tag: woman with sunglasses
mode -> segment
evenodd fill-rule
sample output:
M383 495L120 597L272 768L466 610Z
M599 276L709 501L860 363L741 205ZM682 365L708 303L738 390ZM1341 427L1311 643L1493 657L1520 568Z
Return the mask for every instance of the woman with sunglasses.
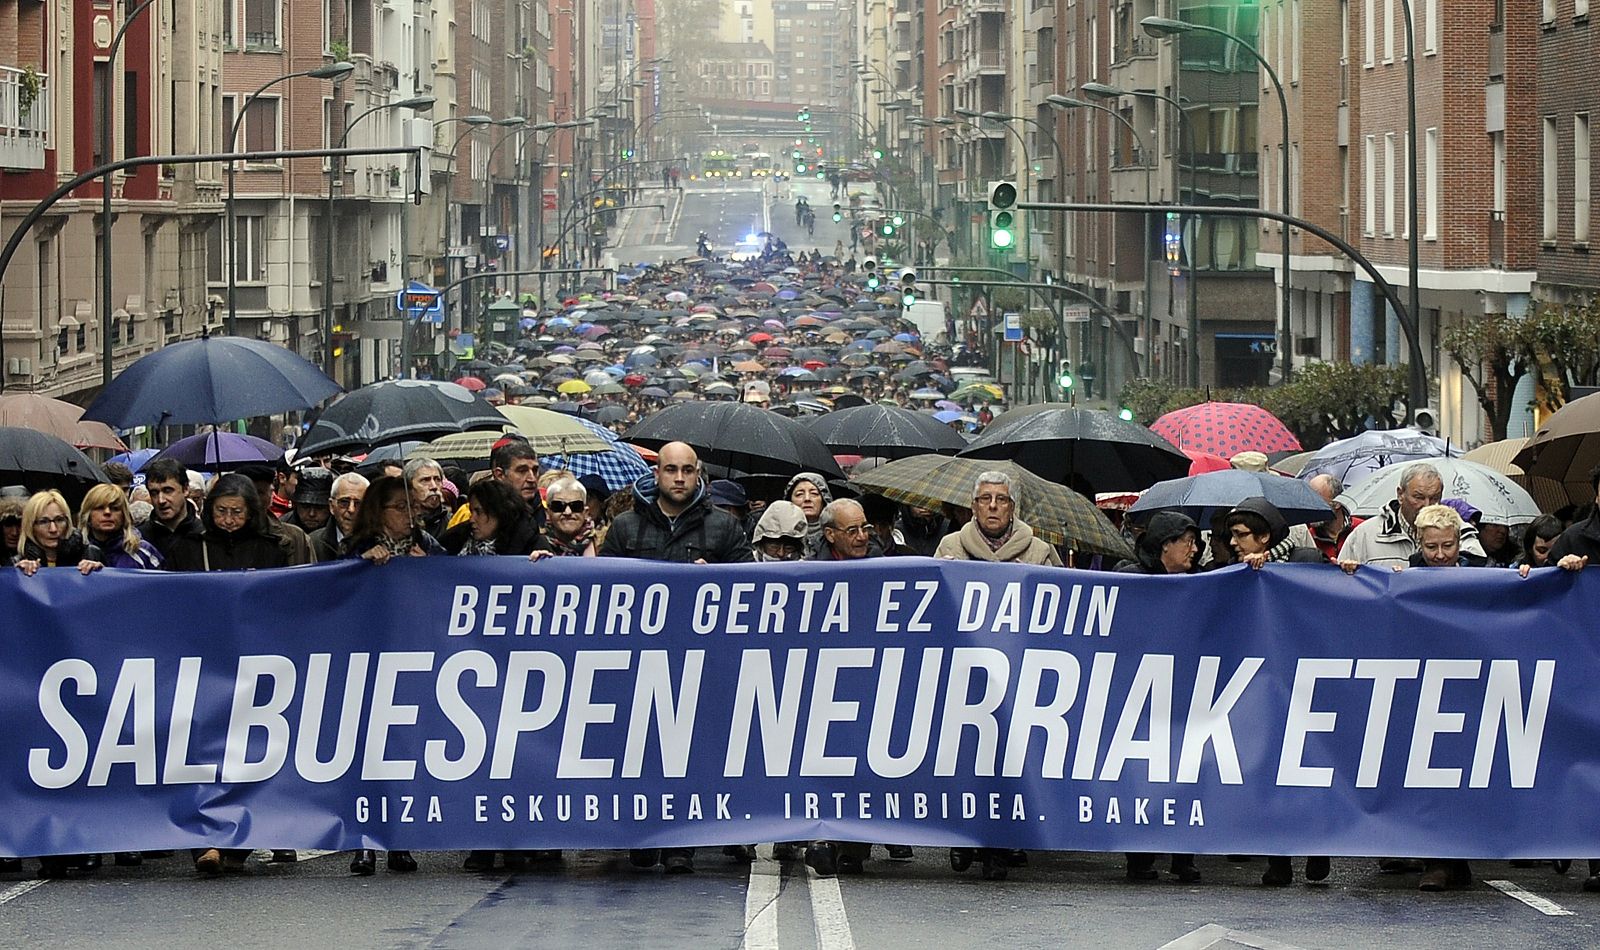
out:
M597 547L595 542L596 528L587 511L587 489L577 480L569 476L556 479L546 490L545 503L547 514L544 537L553 556L597 557ZM532 556L535 560L542 555L536 552Z

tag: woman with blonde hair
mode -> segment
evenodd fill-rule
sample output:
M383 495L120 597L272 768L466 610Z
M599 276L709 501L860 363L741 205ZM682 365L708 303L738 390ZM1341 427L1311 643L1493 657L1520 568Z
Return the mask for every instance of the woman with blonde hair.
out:
M100 483L90 489L80 507L78 517L89 558L112 568L159 569L164 560L159 551L142 537L135 526L127 496L117 485Z
M35 493L25 502L22 518L22 530L13 564L31 577L40 567L76 567L85 575L101 568L102 564L91 558L82 538L74 531L69 505L59 491L51 489Z

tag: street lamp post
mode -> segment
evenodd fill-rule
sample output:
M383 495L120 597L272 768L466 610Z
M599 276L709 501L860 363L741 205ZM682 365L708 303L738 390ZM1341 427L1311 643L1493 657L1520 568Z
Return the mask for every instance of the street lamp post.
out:
M101 241L101 309L100 328L102 348L102 386L109 386L112 380L114 355L111 330L113 325L112 309L111 194L112 179L109 173L101 181L102 193L100 219ZM116 72L114 66L123 37L136 20L155 0L142 0L127 13L109 45L107 57L106 87L103 91L104 99L99 133L102 161L111 161L111 129L112 125L111 88Z
M1153 38L1170 37L1192 32L1206 32L1229 40L1251 55L1270 78L1279 101L1282 139L1280 169L1280 212L1288 216L1291 212L1290 122L1286 94L1280 78L1268 60L1251 44L1232 32L1208 25L1161 17L1146 17L1141 22L1144 31ZM1280 222L1282 238L1282 270L1280 346L1282 382L1289 383L1292 374L1291 267L1291 230L1289 224Z
M549 147L558 131L582 127L592 124L593 119L580 119L548 124L550 133L539 148L537 164L531 174L531 178L536 184L538 195L537 207L534 217L534 245L537 249L540 271L548 269L548 263L544 255L544 230L545 216L543 200L543 181ZM544 277L540 275L538 296L540 305L544 304L545 290Z
M236 295L237 230L235 165L231 157L226 166L227 189L226 218L228 252L227 269L228 312L226 331L229 335L237 335ZM247 97L237 111L228 137L228 152L233 153L238 151L237 138L247 111L257 98L269 88L284 81L302 77L333 80L336 84L354 70L354 64L347 62L337 62L324 66L279 76L264 83Z
M1188 145L1191 203L1198 203L1196 151L1193 130L1186 112L1179 100L1165 94L1148 90L1125 90L1098 82L1090 82L1080 85L1080 91L1094 98L1114 98L1126 95L1148 98L1166 103L1173 109ZM1187 384L1193 389L1200 386L1199 329L1198 300L1195 252L1196 246L1192 245L1186 252L1187 261L1188 307L1187 323L1189 342L1186 354ZM1174 158L1173 202L1180 203L1177 162ZM1199 220L1194 219L1196 230L1194 241L1197 246Z
M1152 186L1151 167L1148 160L1150 152L1142 136L1132 122L1117 110L1100 103L1058 95L1051 95L1046 98L1047 104L1057 108L1089 108L1108 114L1128 129L1144 159L1141 163L1145 173L1145 201L1148 206L1152 202ZM1143 368L1147 376L1151 374L1155 341L1154 322L1151 301L1153 286L1150 267L1151 261L1150 224L1147 216L1141 215L1140 219L1143 233L1143 301L1146 350Z
M334 215L336 191L341 162L329 161L327 176L327 209L324 224L324 268L322 292L322 315L320 331L322 340L324 373L334 378L333 331L333 276ZM370 107L344 127L339 138L337 147L344 148L350 132L361 120L378 111L402 108L425 112L433 108L436 100L431 96L420 96ZM400 262L402 290L408 281L406 273L406 260ZM408 367L402 370L408 374Z

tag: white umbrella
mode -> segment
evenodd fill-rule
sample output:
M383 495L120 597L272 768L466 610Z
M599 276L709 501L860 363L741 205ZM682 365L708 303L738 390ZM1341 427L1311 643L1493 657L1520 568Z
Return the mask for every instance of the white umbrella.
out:
M1484 465L1463 459L1434 458L1425 460L1439 470L1444 484L1443 499L1461 499L1481 511L1484 523L1514 526L1527 524L1540 514L1540 508L1528 492L1507 476ZM1373 517L1390 501L1396 498L1401 473L1412 463L1408 461L1390 465L1374 473L1346 493L1354 507L1351 514L1361 517Z
M1414 429L1369 430L1351 438L1333 442L1316 451L1304 464L1297 476L1305 480L1324 473L1338 476L1348 488L1363 482L1375 472L1385 467L1403 462L1461 456L1461 450L1443 440Z

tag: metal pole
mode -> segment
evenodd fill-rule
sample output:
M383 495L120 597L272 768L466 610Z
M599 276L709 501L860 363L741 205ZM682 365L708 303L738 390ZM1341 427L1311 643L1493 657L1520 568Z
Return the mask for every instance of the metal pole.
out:
M102 180L102 189L100 219L101 241L101 300L102 386L109 386L112 380L114 355L112 339L112 254L111 250L112 222L111 199L112 181L109 172ZM126 32L136 19L152 4L154 0L141 0L126 16L116 32L108 49L106 78L100 130L100 148L103 161L111 161L112 91L116 74L115 66L119 49Z
M324 241L321 321L320 330L322 344L324 373L333 379L335 369L334 364L332 333L333 321L333 248L335 237L334 217L335 213L335 196L340 163L330 159L327 170L327 191L326 212L324 218ZM335 82L334 87L332 114L342 115L342 83ZM346 127L342 130L338 145L344 145L350 128Z
M1410 0L1401 0L1405 28L1407 99L1409 137L1407 162L1408 192L1408 306L1413 320L1420 324L1422 316L1420 305L1418 191L1418 140L1414 22ZM1427 379L1418 332L1409 339L1410 384L1413 390L1427 391Z

